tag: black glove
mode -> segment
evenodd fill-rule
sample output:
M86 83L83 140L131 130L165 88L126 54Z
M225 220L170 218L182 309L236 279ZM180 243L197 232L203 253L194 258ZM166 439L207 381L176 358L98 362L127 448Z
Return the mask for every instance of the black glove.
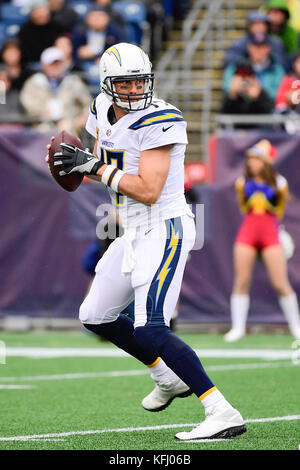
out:
M59 167L69 165L58 173L61 176L67 175L75 172L86 174L84 175L96 175L100 167L104 165L104 162L101 161L96 157L94 155L80 149L71 144L61 143L60 145L64 151L53 154L55 159L54 166Z

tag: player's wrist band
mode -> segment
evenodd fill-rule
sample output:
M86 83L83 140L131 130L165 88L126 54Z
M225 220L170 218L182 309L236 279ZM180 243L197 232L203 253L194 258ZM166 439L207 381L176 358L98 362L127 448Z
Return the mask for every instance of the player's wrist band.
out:
M90 174L95 175L97 175L98 170L104 165L104 162L100 160L96 162L92 168L90 172Z
M104 184L112 189L116 192L118 192L118 186L121 179L124 176L125 172L121 170L118 169L112 165L107 165L107 167L103 173L101 179L101 180Z

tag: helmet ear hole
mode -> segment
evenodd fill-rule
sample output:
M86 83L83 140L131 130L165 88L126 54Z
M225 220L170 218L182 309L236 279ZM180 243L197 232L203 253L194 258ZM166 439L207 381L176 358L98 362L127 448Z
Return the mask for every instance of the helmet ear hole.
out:
M154 86L154 75L151 71L151 63L147 54L140 47L126 43L121 43L107 49L102 56L99 63L100 81L101 90L107 97L111 101L121 108L129 112L145 109L151 105L152 101ZM144 80L145 82L143 93L130 94L122 93L117 93L114 83L116 81L127 81L129 80ZM137 95L140 99L133 98Z

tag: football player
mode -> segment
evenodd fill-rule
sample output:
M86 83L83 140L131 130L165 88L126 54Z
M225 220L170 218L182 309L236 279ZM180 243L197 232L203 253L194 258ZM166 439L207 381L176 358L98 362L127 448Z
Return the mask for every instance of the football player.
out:
M124 235L114 241L96 266L96 274L89 292L80 308L80 319L85 328L104 337L149 367L156 385L153 391L142 400L142 407L153 412L166 408L174 398L187 396L194 392L205 408L206 419L192 431L176 433L176 438L183 440L218 437L233 437L246 431L245 423L239 412L231 406L207 375L193 349L173 333L168 326L177 302L187 257L195 242L195 222L184 195L184 160L187 141L186 126L182 113L175 107L154 97L154 77L148 55L137 46L121 42L106 50L100 61L100 80L101 92L92 103L86 129L96 140L93 155L67 144L61 144L62 152L55 154L55 166L64 166L59 175L77 172L97 179L107 186L112 202L118 211L125 230ZM135 320L119 314L133 299L135 303Z

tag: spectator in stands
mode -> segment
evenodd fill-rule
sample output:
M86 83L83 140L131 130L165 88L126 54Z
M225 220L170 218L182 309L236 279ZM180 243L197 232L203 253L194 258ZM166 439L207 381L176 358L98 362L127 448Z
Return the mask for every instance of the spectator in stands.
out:
M225 67L231 63L235 63L242 58L247 56L247 47L250 34L269 34L271 29L270 26L270 20L266 13L254 10L250 12L247 18L247 27L246 34L242 37L234 41L229 49L227 50L224 62ZM273 35L270 35L269 42L272 54L276 57L279 63L287 70L289 65L287 56L283 42L277 37Z
M300 32L300 4L299 0L287 0L288 4L289 11L290 15L289 21L291 25L295 28L298 33Z
M11 85L11 89L20 91L24 83L30 76L33 72L27 67L23 65L22 60L22 53L20 45L17 39L13 38L8 38L4 43L1 50L0 54L0 58L1 62L5 67L8 73L10 79Z
M13 80L12 80L6 67L2 65L0 67L0 74L1 90L0 88L1 96L1 102L0 107L1 111L1 115L9 120L9 117L12 115L16 116L17 115L23 114L23 109L21 104L18 90L14 89L12 86ZM3 91L5 91L5 98L3 103L2 96ZM5 90L2 89L4 85ZM2 125L3 123L1 120L0 122Z
M182 20L190 8L191 8L192 2L191 0L173 0L174 9L173 11L174 19L177 20Z
M63 34L56 39L53 45L53 46L58 48L62 50L65 56L64 62L65 64L65 73L78 72L82 74L83 72L82 68L74 61L73 54L73 44L71 39L71 35L67 34Z
M241 62L237 64L231 64L226 67L224 77L224 88L225 94L221 110L222 113L231 114L263 114L272 112L276 93L285 72L282 66L275 61L271 54L271 49L268 35L259 34L249 36L247 48L249 60L245 62Z
M299 50L293 58L292 63L292 72L284 77L278 89L275 102L276 111L283 113L287 113L291 111L296 111L300 113L299 105L300 99L300 95L298 91L300 87L300 53Z
M64 129L79 135L85 125L87 114L91 100L91 96L88 89L81 79L75 74L65 73L65 56L61 49L54 47L49 47L41 54L41 67L42 71L35 74L26 81L21 92L21 102L28 116L35 118L43 117L46 121L56 123L58 130ZM45 123L39 128L44 129L49 129L49 124Z
M122 15L117 11L114 9L112 0L94 0L94 3L104 8L110 16L112 21L115 22L121 26L125 28L126 26L126 22Z
M300 339L300 321L298 300L294 290L289 281L286 263L287 252L283 249L285 245L280 238L278 223L283 217L286 204L290 197L287 180L275 170L274 165L276 154L276 150L267 139L262 139L246 151L247 159L244 174L238 178L235 185L239 207L244 216L234 244L234 284L230 300L232 328L223 338L229 343L240 339L246 334L246 324L250 301L249 294L254 266L258 256L262 259L266 267L271 283L277 294L279 303L288 324L291 333L295 338Z
M127 38L126 34L122 28L116 23L112 21L110 16L104 7L99 5L94 5L86 15L83 27L81 25L74 30L73 40L75 51L75 57L82 61L93 61L99 58L104 50L116 43L122 42L126 42Z
M28 7L29 4L31 0L12 0L11 3L16 6L21 7ZM11 0L3 0L8 2Z
M71 6L67 4L66 0L49 0L49 3L51 11L51 19L60 26L61 30L65 32L71 32L75 26L79 18L76 12Z
M52 45L55 40L62 32L60 25L51 19L51 15L50 8L46 0L31 0L29 5L30 11L30 17L21 28L18 35L22 50L22 55L25 63L33 62L39 62L42 51Z
M300 133L300 124L299 120L300 108L300 50L294 56L292 62L292 71L284 77L278 89L275 102L275 111L288 117L283 125L284 129L290 134Z
M283 42L287 53L290 54L298 50L299 44L299 36L297 31L291 26L289 22L290 14L288 6L286 0L269 0L264 6L264 10L266 11L270 21L272 33L279 37Z
M145 5L147 13L146 20L150 26L150 46L149 55L152 60L156 58L158 54L161 50L163 40L168 38L174 22L174 18L173 13L170 18L170 13L165 10L163 2L156 0L142 0L142 3Z

